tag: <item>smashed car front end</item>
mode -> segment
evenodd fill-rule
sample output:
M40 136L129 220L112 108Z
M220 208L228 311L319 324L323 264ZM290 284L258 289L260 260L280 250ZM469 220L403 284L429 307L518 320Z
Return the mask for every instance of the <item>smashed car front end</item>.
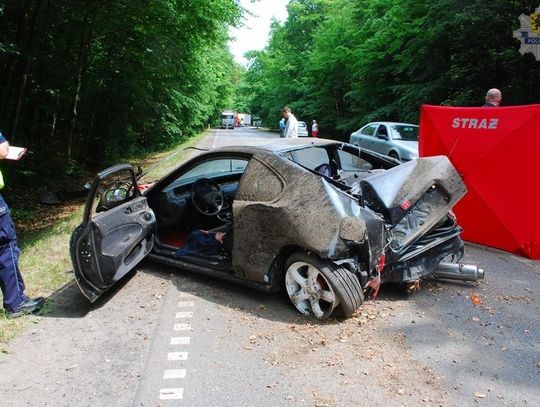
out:
M436 273L442 261L457 264L463 254L463 243L460 237L461 229L451 209L466 192L466 186L447 157L438 156L417 159L367 178L360 182L366 206L383 215L385 222L387 245L385 252L385 264L380 275L380 283L391 282L407 283L414 282L427 275Z
M325 146L329 156L329 171L319 171L321 158L324 154L301 150L290 155L290 159L316 174L317 178L303 177L300 186L292 188L287 200L279 200L286 210L279 218L288 226L278 236L288 238L286 242L279 242L281 247L294 241L306 251L346 269L357 276L366 296L374 298L381 284L388 282L411 284L429 275L439 275L444 278L465 279L476 279L484 277L480 269L468 268L458 263L463 254L464 245L460 237L461 230L451 209L466 193L465 184L447 157L441 156L420 158L401 164L378 154L345 144ZM291 176L287 183L294 187L300 176L291 170ZM356 161L346 154L358 157Z

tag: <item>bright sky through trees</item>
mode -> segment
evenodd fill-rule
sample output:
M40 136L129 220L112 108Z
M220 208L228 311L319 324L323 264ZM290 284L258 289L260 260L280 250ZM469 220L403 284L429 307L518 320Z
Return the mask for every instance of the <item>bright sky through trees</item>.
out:
M232 53L234 55L235 61L245 66L247 61L242 55L249 50L261 50L266 46L272 17L283 22L287 17L287 11L286 7L290 0L257 0L254 2L251 0L241 0L241 6L254 15L246 14L242 22L243 26L238 29L231 29L229 33L233 39L229 42L229 46Z

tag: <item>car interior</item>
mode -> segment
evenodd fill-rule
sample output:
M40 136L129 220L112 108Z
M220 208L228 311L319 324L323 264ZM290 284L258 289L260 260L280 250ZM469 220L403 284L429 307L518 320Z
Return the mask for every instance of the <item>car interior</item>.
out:
M298 163L306 168L322 175L339 184L338 186L345 189L376 172L383 171L383 168L389 168L388 163L376 157L370 157L370 160L361 156L364 154L360 149L360 156L356 155L344 150L336 148L313 147L288 152L284 155L291 160Z
M200 163L171 180L155 195L149 195L149 205L153 208L156 218L157 227L156 236L156 245L162 249L161 253L173 257L176 250L185 246L188 238L192 232L200 230L213 233L218 232L227 232L223 245L223 252L216 256L203 255L206 260L220 261L229 256L232 245L232 205L241 177L248 162L248 159L228 158L220 158L215 160ZM201 261L191 256L186 256L186 260Z
M388 138L388 134L386 126L382 125L380 125L377 130L376 135L378 137L386 139Z

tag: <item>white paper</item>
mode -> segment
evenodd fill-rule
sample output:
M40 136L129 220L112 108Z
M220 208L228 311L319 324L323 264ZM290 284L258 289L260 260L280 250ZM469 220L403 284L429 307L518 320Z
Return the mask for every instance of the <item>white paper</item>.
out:
M18 147L14 146L9 146L8 155L4 158L7 159L14 160L18 160L24 155L27 150L27 148Z

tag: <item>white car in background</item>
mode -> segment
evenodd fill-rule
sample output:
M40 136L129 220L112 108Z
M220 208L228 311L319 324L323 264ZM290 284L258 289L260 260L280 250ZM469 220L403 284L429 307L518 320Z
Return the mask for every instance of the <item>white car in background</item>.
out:
M369 123L350 135L350 144L356 145L366 149L384 154L402 161L407 161L418 158L418 134L419 126L407 123L387 122L373 122Z
M308 137L308 131L307 124L303 121L298 121L298 137Z

